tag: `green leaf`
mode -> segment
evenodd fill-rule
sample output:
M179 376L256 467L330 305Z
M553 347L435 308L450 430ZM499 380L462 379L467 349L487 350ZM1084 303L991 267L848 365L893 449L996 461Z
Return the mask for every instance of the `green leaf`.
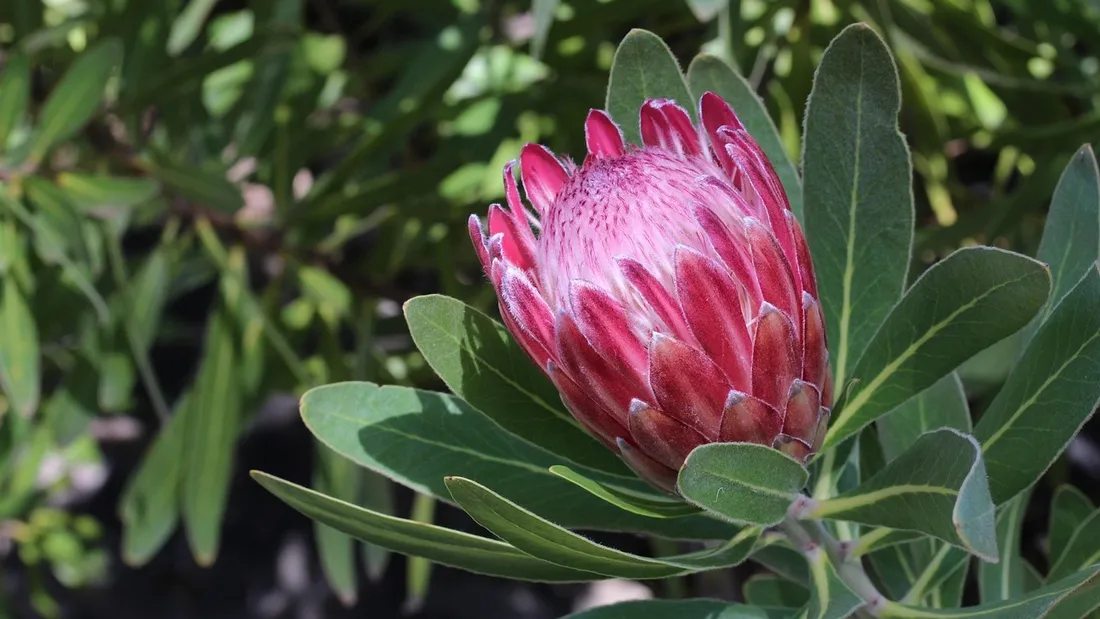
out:
M816 72L806 111L803 162L804 201L806 234L815 268L837 385L844 385L853 374L853 365L866 349L874 350L871 339L904 289L910 258L914 221L909 151L896 123L900 104L898 74L886 45L868 26L859 23L846 28L830 43Z
M614 604L568 615L562 619L768 619L768 615L764 610L741 605L709 600L657 600L635 601Z
M5 147L11 131L21 123L26 112L30 99L30 67L28 58L24 53L14 52L6 57L3 71L0 75L0 155L7 155Z
M534 514L511 502L477 482L458 477L447 477L446 484L455 502L480 524L502 540L531 555L559 565L564 565L607 576L637 579L663 578L705 570L728 567L742 562L752 550L760 531L754 528L745 529L724 545L695 553L659 558L649 558L631 554L598 544Z
M406 598L402 609L407 613L414 613L419 611L422 607L430 586L432 570L432 563L421 557L408 557L406 564ZM411 513L411 521L431 524L434 518L435 507L437 502L435 498L425 494L417 494L414 498Z
M232 461L241 412L242 395L237 376L238 354L235 335L228 309L220 304L209 317L203 355L193 391L192 407L188 416L185 433L183 502L182 513L189 543L197 561L202 565L211 565L216 558L232 472Z
M765 567L785 579L808 587L810 582L810 576L807 562L801 553L788 546L777 544L771 544L753 552L751 560Z
M1053 581L1100 562L1100 509L1092 513L1075 528L1066 546L1065 550L1052 565L1046 579Z
M884 455L888 461L894 459L910 448L922 434L940 428L953 428L964 433L970 433L972 429L968 403L961 381L956 373L952 372L877 421L878 436Z
M42 108L30 147L30 161L40 162L50 147L75 135L92 117L99 109L107 82L115 67L122 61L122 43L115 39L105 39L96 43L80 54L51 92Z
M687 78L692 94L699 99L707 90L719 95L729 103L744 126L761 147L779 176L791 205L791 210L799 220L803 220L803 195L801 181L795 166L788 156L778 131L763 102L746 80L718 57L707 54L700 54L693 59L687 71Z
M84 236L83 221L66 193L51 181L38 177L29 177L23 182L27 197L36 209L37 214L46 226L56 233L56 237L62 244L62 249L74 253L81 264L90 264L89 249Z
M462 476L492 486L513 502L567 528L645 531L668 537L703 539L727 539L736 532L733 527L703 516L659 520L624 511L548 471L561 459L506 432L483 415L453 396L400 387L351 382L318 387L307 392L301 399L302 420L315 436L335 451L410 488L449 501L451 497L442 479L447 476ZM648 487L641 482L592 474L592 478L645 494Z
M696 507L673 498L658 498L653 495L640 495L627 490L593 480L580 474L565 465L550 466L550 472L577 485L594 495L624 510L654 518L674 518L697 514L701 511Z
M180 196L202 207L206 207L225 214L235 214L244 204L240 189L227 179L223 170L214 170L196 166L175 163L163 158L143 160L142 164L150 174L168 186Z
M963 548L988 561L997 561L997 551L993 504L990 498L980 447L973 438L953 429L945 428L922 435L911 448L891 462L880 472L849 493L819 502L810 513L811 517L853 521L870 525L922 532Z
M532 0L531 7L531 12L534 23L534 32L531 42L531 56L537 60L542 58L549 32L554 20L556 10L559 4L559 0Z
M849 557L858 557L900 544L910 542L922 536L920 533L883 527L879 527L859 537L850 547Z
M550 582L581 582L603 579L599 575L556 565L523 553L506 543L437 526L398 518L364 509L258 471L252 471L252 477L273 494L304 515L361 540L380 545L401 553L426 558L441 564L481 574L519 580Z
M126 564L135 567L145 565L163 547L177 527L179 521L180 491L182 484L185 434L192 396L188 391L177 403L173 415L157 436L128 481L119 503L118 514L123 524L122 557Z
M811 598L806 612L803 616L809 619L840 619L848 617L865 603L856 593L851 590L839 576L822 549L817 548L808 556L811 576Z
M1026 574L1026 569L1021 552L1021 536L1024 517L1030 494L1025 492L1007 502L998 510L996 520L996 533L1000 559L998 564L983 563L979 564L979 588L982 602L987 603L1013 599L1025 593L1024 585Z
M1046 318L1093 264L1100 258L1100 173L1094 153L1090 145L1085 143L1077 152L1062 174L1054 193L1044 228L1043 235L1036 257L1051 268L1052 290L1049 302L1042 317Z
M0 339L0 385L11 409L25 417L33 415L39 406L41 373L38 332L34 317L14 278L9 273L3 277L2 292L0 299L0 323L4 334Z
M783 519L789 506L795 501L808 480L808 473L802 465L785 454L769 447L748 443L714 443L699 446L691 452L678 475L677 489L687 501L713 514L733 522L766 525L774 525Z
M881 611L880 616L895 619L1079 619L1100 601L1100 565L1095 565L1021 597L1011 600L957 609L933 609L913 607L891 602ZM1085 607L1085 612L1072 612Z
M363 482L361 493L361 503L363 507L382 514L391 515L395 512L394 485L389 479L372 471L361 469L360 476ZM382 578L390 558L390 553L388 549L373 543L362 542L362 553L368 578L373 582L379 582Z
M152 179L136 177L121 177L70 172L63 172L57 175L56 181L59 186L66 190L69 199L78 210L102 217L115 215L120 211L125 211L141 205L153 198L159 190L159 183Z
M647 99L665 98L674 100L694 118L696 105L682 75L678 61L660 37L646 30L633 29L624 38L616 50L611 67L607 91L605 109L622 130L625 141L629 144L641 145L639 114L642 105Z
M240 111L234 131L234 140L238 147L238 157L244 157L258 154L270 135L275 124L275 111L285 88L290 73L292 50L287 49L262 58L255 62L255 68L240 105ZM303 0L273 0L265 5L270 9L266 21L273 26L294 27L300 25Z
M192 0L185 5L183 9L172 23L166 46L169 55L177 56L194 42L201 32L207 18L217 1L218 0Z
M1058 305L1037 332L1000 391L983 414L975 428L975 437L981 442L990 478L990 488L995 503L1003 503L1032 484L1048 468L1095 410L1100 399L1100 381L1096 380L1096 369L1100 362L1100 272L1095 264Z
M929 269L918 279L888 316L855 367L852 375L862 380L854 388L849 400L835 417L825 438L825 448L835 445L867 424L934 384L968 358L1017 331L1029 322L1046 300L1050 283L1048 270L1041 263L1021 255L990 247L971 247L958 250Z
M1048 531L1048 556L1049 564L1053 565L1059 561L1067 548L1070 539L1080 524L1089 518L1095 508L1090 500L1082 491L1071 485L1063 484L1056 489L1053 496L1050 511L1050 521Z
M538 367L534 366L502 325L475 309L455 299L440 295L415 297L405 304L404 311L413 340L430 365L454 393L509 432L579 465L631 478L635 477L614 454L580 428L563 406L555 388Z
M355 558L355 543L351 537L320 522L315 522L314 531L321 566L327 581L341 602L347 607L356 604L358 587ZM361 487L360 469L353 463L320 444L315 444L313 486L319 492L340 500L352 503L356 503Z

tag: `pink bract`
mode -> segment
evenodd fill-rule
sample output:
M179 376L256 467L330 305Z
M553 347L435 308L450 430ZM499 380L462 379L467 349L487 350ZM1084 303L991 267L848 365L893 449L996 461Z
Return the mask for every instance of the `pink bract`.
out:
M683 108L668 100L647 100L639 111L643 148L625 146L621 131L604 111L592 110L584 126L588 153L580 168L536 144L526 144L518 161L529 208L522 201L510 163L503 171L508 208L493 204L488 212L488 237L477 215L469 218L469 231L483 267L497 291L503 321L531 359L545 371L580 424L616 452L641 476L663 490L674 492L676 475L691 449L708 442L750 442L768 445L804 461L820 446L832 399L824 326L809 249L779 179L766 156L723 98L708 92L700 99L697 127Z

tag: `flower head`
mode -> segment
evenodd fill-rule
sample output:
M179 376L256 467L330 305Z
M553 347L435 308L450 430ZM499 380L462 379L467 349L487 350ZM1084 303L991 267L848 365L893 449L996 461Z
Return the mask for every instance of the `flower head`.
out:
M647 100L640 111L643 148L628 147L608 114L594 109L585 121L587 156L580 168L536 144L525 145L518 163L529 208L522 201L510 163L503 172L508 207L490 206L487 236L476 214L469 219L470 234L482 264L497 291L503 321L530 357L548 374L577 421L622 457L641 476L662 489L674 491L677 472L693 447L710 442L752 442L772 446L800 459L808 458L821 443L832 397L823 321L807 244L774 168L724 100L709 92L700 99L697 127L683 108L668 100Z

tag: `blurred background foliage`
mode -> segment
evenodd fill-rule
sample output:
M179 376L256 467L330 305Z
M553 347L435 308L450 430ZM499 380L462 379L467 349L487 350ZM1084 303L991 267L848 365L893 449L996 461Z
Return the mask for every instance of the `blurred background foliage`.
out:
M237 540L226 532L255 524L256 510L234 517L229 505L248 492L240 446L247 441L330 494L423 519L439 516L429 500L396 496L388 483L301 439L265 441L272 424L303 438L293 399L309 386L351 378L441 388L409 343L399 305L413 295L437 290L490 310L494 303L468 244L466 216L502 199L501 170L525 142L540 141L558 152L583 153L583 120L589 108L600 107L615 45L632 26L653 30L685 61L702 49L736 66L764 98L789 152L797 161L805 102L824 46L848 23L866 20L885 36L898 62L903 92L902 128L912 148L919 229L915 261L926 264L961 244L991 243L1034 254L1052 188L1075 149L1100 134L1100 3L1091 0L168 0L3 0L0 8L0 483L0 615L73 616L74 591L101 589L166 552L218 570L219 549ZM310 550L339 601L354 606L365 581L389 573L386 554L319 527ZM415 610L429 586L430 566L412 560L397 578L408 610ZM1004 378L997 352L969 364L964 374L975 397Z

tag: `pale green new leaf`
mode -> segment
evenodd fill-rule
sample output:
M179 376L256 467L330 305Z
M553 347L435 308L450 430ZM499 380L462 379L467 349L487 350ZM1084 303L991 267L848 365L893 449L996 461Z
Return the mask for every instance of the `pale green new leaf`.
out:
M712 443L697 447L688 456L678 475L677 488L686 500L712 514L732 522L763 525L774 525L783 519L789 507L798 497L808 478L808 472L801 464L780 451L761 445L749 443Z
M506 543L437 526L398 518L359 507L255 470L252 477L267 489L300 513L358 539L383 546L405 554L426 558L441 564L481 574L512 579L546 582L580 582L604 579L600 575L560 566L533 557Z
M901 99L897 72L886 45L867 25L858 24L845 28L828 46L816 72L806 111L803 162L805 229L815 268L837 385L843 385L853 374L853 365L870 345L872 337L904 290L909 265L914 223L910 154L896 122Z
M1037 332L1000 391L983 414L975 428L974 435L981 442L990 479L990 488L995 503L1003 503L1034 483L1058 456L1095 410L1100 399L1100 381L1096 378L1100 363L1100 272L1095 264L1060 302Z
M744 77L739 74L717 56L701 54L692 59L687 72L687 79L692 93L696 99L709 91L719 95L729 103L748 132L758 143L777 173L786 192L792 211L799 220L803 220L802 185L795 165L789 158L778 131L763 102Z
M618 46L613 60L608 84L605 109L622 130L625 141L629 144L641 145L639 111L645 100L653 98L665 98L674 100L694 118L696 105L688 89L677 60L660 37L646 30L636 29L630 31Z
M993 504L990 498L980 447L973 438L949 427L923 434L911 448L891 462L880 472L849 493L820 502L811 513L812 517L853 521L871 525L923 532L963 548L988 561L997 561L997 555Z
M926 271L912 286L886 319L852 372L852 376L860 380L830 426L825 441L825 448L835 445L861 428L934 384L968 358L1017 331L1029 322L1047 299L1050 284L1049 273L1044 265L1028 257L991 247L968 247L956 251Z

